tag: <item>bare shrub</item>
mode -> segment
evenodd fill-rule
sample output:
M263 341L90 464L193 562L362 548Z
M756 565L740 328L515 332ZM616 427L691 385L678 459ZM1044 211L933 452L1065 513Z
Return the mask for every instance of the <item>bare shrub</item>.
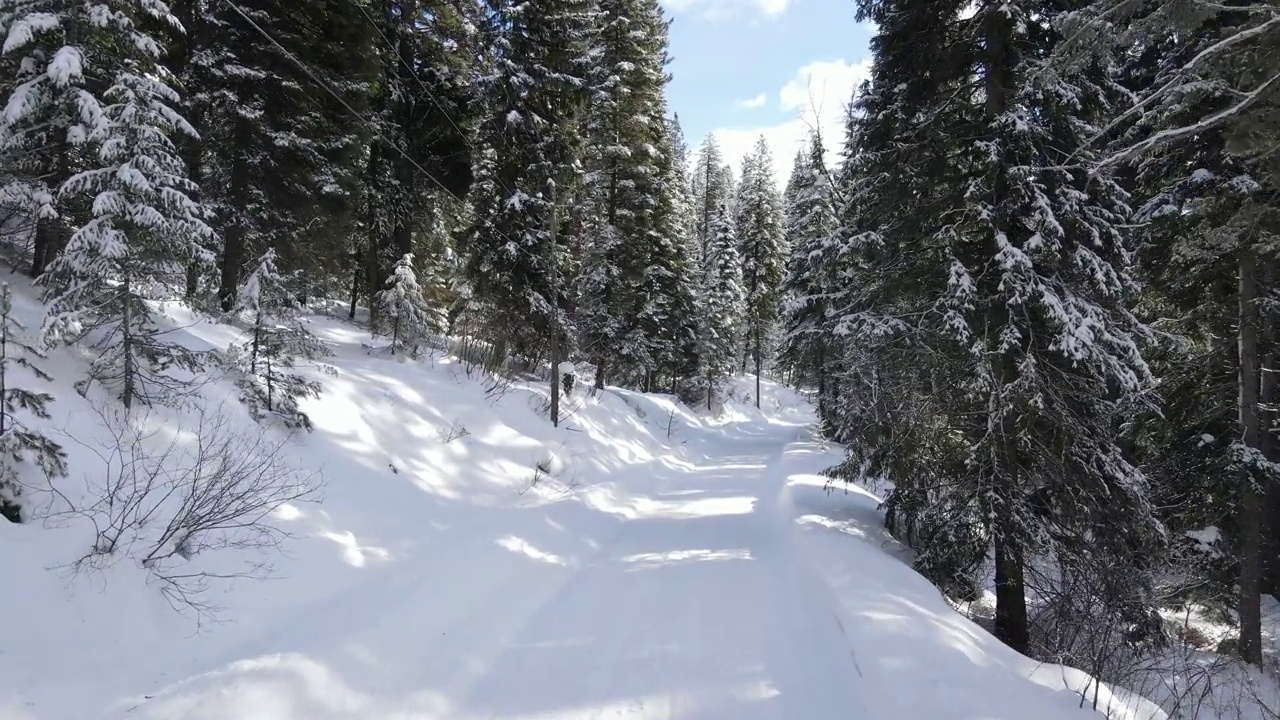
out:
M77 502L58 492L67 508L55 514L86 520L94 529L93 545L69 566L76 572L101 570L124 558L135 562L159 583L165 597L176 611L195 611L199 619L215 609L203 597L216 581L267 576L269 554L278 553L287 533L274 522L275 512L288 503L315 500L320 486L320 475L292 463L285 452L292 435L240 430L224 408L196 407L189 422L175 427L151 420L149 414L128 414L123 408L94 406L106 436L94 445L79 443L99 457L103 465L86 475L87 499ZM237 551L235 560L216 552Z
M446 428L442 428L438 431L437 436L440 442L446 444L471 434L469 430L459 421L455 420Z

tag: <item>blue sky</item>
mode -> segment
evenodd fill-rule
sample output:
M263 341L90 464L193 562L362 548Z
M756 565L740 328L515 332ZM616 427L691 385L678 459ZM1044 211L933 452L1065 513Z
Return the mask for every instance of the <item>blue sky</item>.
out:
M853 0L662 0L669 15L674 18L670 36L672 81L667 90L670 107L679 114L688 143L695 151L708 131L716 134L730 164L737 168L743 155L763 133L773 152L780 182L789 174L792 156L816 117L829 148L841 143L841 118L853 88L865 75L872 26L855 22Z

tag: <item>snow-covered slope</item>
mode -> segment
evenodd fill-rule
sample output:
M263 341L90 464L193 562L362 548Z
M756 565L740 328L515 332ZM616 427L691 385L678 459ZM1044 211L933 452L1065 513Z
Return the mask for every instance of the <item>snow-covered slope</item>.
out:
M566 421L554 429L545 417L546 389L519 383L499 389L451 361L402 363L366 352L367 333L338 320L316 316L312 327L337 349L322 398L307 404L317 430L289 445L292 460L324 474L323 502L289 504L274 519L292 534L270 580L217 584L208 599L223 611L200 624L171 610L143 569L126 557L107 570L76 575L56 569L84 553L94 537L84 524L0 526L0 719L85 720L96 717L230 720L634 718L709 720L903 720L1051 720L1089 716L1074 691L1087 678L1064 668L1040 666L1009 651L952 610L883 533L871 495L824 492L817 472L839 458L809 441L812 416L806 404L786 389L766 382L760 411L750 401L755 386L744 382L723 415L710 420L666 397L611 390L593 398L579 388L566 400ZM64 483L70 496L104 471L84 445L101 437L88 404L68 388L79 361L66 352L51 360L59 379L56 425L65 429L74 473ZM185 343L226 346L235 330L171 311ZM230 390L214 383L203 392L212 403ZM1142 707L1128 706L1118 717L1151 718ZM156 414L158 425L182 423L181 415ZM259 430L241 413L235 420L248 432Z

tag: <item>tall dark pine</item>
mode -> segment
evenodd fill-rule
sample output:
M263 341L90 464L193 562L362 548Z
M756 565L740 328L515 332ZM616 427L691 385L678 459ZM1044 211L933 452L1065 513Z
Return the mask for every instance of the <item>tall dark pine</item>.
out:
M456 203L467 196L472 180L472 149L477 102L471 75L476 65L479 40L468 3L457 0L373 0L368 14L377 32L373 41L376 75L371 100L372 131L363 176L362 242L356 251L360 261L353 276L375 314L375 325L380 325L375 297L392 273L392 266L406 254L430 256L441 252L431 236L434 223L440 221Z
M581 185L583 148L581 126L591 69L591 42L596 20L593 2L534 0L499 7L494 71L486 89L486 115L480 129L480 147L474 192L475 228L465 247L467 274L477 300L485 304L487 332L498 345L527 357L538 357L548 349L552 332L565 344L571 336L566 316L570 213L553 213L555 204L567 205ZM551 226L554 217L561 227Z
M830 304L828 300L843 283L825 271L830 268L823 260L825 248L833 242L832 236L836 228L835 199L825 161L825 149L819 134L812 133L809 148L798 153L785 193L784 212L784 236L788 253L780 300L783 330L779 353L782 364L791 371L794 382L816 388L819 415L825 418L828 402L826 381L831 352L826 312Z
M741 257L746 313L743 325L745 336L743 362L752 361L756 376L756 402L759 406L760 380L766 356L772 356L772 343L779 310L780 291L785 261L782 199L776 185L771 155L763 136L754 148L748 162L744 162L743 172L738 185L735 222Z
M1141 464L1158 483L1160 505L1171 532L1218 526L1236 551L1234 567L1224 567L1220 557L1203 556L1185 568L1187 599L1221 605L1228 596L1241 624L1239 654L1250 663L1262 661L1260 594L1280 590L1280 453L1275 440L1276 283L1274 274L1280 230L1280 179L1272 156L1280 125L1275 110L1275 94L1255 96L1253 90L1276 80L1277 46L1256 29L1275 18L1275 9L1205 5L1196 12L1153 12L1151 7L1100 2L1091 7L1055 59L1065 64L1099 56L1120 58L1124 62L1122 80L1139 101L1093 141L1107 149L1099 172L1120 168L1140 201L1134 232L1141 240L1138 267L1147 289L1143 312L1178 341L1163 343L1152 364L1161 378L1163 407L1143 417L1135 448ZM1142 53L1130 50L1140 36Z
M184 85L190 88L187 111L200 133L200 141L184 153L200 182L220 237L216 281L218 301L223 310L232 310L245 272L268 249L275 249L283 273L292 279L299 296L330 274L342 260L358 202L358 173L367 130L358 114L367 109L374 30L361 13L365 0L325 0L301 5L271 0L252 2L180 0L174 10L193 31L174 59Z
M983 564L988 546L995 556L996 635L1021 652L1031 650L1026 593L1040 579L1028 572L1031 555L1052 555L1064 581L1108 600L1085 609L1065 603L1052 609L1077 623L1092 620L1069 613L1106 612L1148 628L1152 622L1146 561L1162 531L1152 512L1146 479L1116 443L1117 429L1149 390L1150 375L1139 349L1146 332L1128 311L1131 294L1127 196L1113 180L1091 176L1092 151L1080 149L1108 112L1114 97L1107 67L1083 62L1047 75L1043 60L1059 40L1053 24L1063 8L1036 2L978 3L970 20L959 21L964 2L863 2L862 13L879 26L870 85L853 118L851 144L857 151L848 168L843 257L854 262L855 292L834 309L834 330L863 361L844 368L878 390L865 400L871 461L895 466L894 478L912 478L895 490L890 517L922 548L921 568L946 585L962 587Z
M663 197L669 178L664 175L672 151L664 109L667 23L656 0L600 0L598 50L592 71L594 96L586 114L587 153L584 191L591 205L586 221L589 246L583 279L581 317L584 344L597 368L596 387L602 387L613 370L645 385L660 364L665 351L662 335L667 319L661 307L676 287L669 279L674 244L683 243L671 214L676 209Z

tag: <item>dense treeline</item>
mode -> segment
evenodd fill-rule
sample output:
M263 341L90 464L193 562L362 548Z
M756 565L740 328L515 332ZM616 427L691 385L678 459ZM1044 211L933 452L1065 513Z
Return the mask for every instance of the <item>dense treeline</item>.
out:
M413 356L440 335L463 336L495 371L509 372L581 361L594 366L596 388L612 383L674 392L712 407L725 377L746 367L768 368L783 264L781 202L764 145L751 154L736 196L728 168L716 158L714 198L690 180L688 152L678 122L665 105L668 23L657 0L493 0L326 0L301 4L256 0L175 0L170 4L129 0L0 0L4 109L0 132L6 250L23 263L49 308L38 345L79 344L97 358L76 388L105 387L128 408L177 400L201 372L228 373L254 417L309 429L301 401L323 392L323 382L297 369L327 353L301 319L308 308L339 306L386 340L389 353ZM223 354L197 353L169 341L154 301L176 300L244 327L244 340ZM29 452L52 471L63 472L56 445L27 436L21 417L42 414L47 397L21 390L0 420L16 463ZM0 502L8 518L21 520L17 475L0 474ZM21 343L5 358L19 362Z
M1280 484L1276 386L1280 153L1280 10L1267 2L1003 2L860 0L859 17L876 23L872 72L849 110L845 150L837 168L827 167L822 137L798 156L787 192L788 259L782 361L792 379L815 390L827 431L851 448L841 478L885 477L894 483L886 508L890 529L918 551L917 567L956 599L971 600L994 577L994 633L1023 652L1093 664L1078 643L1081 627L1137 652L1163 639L1158 611L1194 600L1236 612L1241 628L1238 651L1249 663L1261 661L1259 594L1280 592Z

